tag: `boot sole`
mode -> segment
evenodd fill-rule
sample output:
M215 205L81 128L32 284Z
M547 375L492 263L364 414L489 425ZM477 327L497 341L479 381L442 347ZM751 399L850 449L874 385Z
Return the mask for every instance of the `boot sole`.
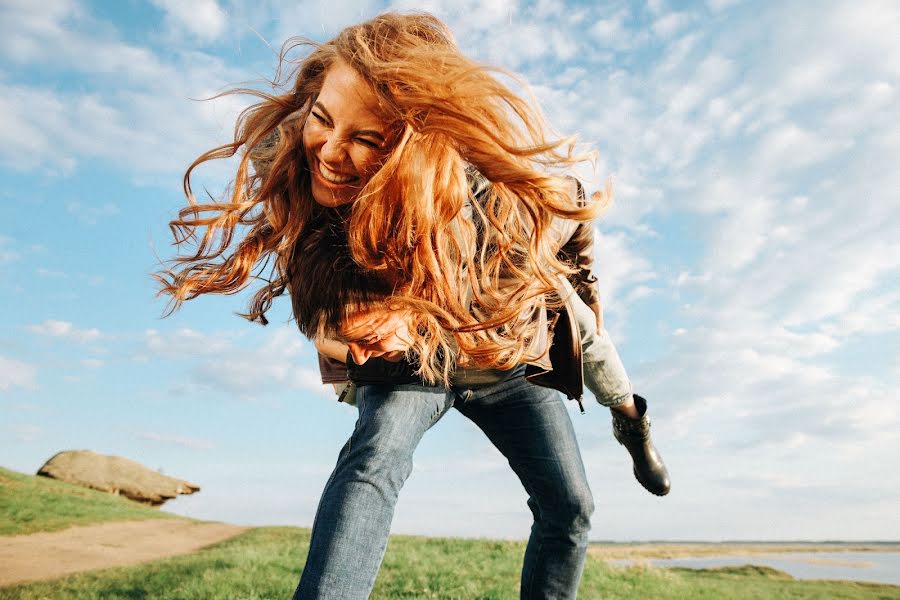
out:
M639 478L637 470L633 467L633 473L635 478L638 482L645 490L654 495L658 497L663 497L669 493L670 489L666 489L665 491L659 492L655 491L651 489Z

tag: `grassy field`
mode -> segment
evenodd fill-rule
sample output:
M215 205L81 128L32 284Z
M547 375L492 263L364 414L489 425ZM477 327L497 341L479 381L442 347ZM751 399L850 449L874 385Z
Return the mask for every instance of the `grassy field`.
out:
M47 582L0 589L0 599L61 599L242 599L289 598L308 548L309 530L294 528L258 528L231 540L191 555L167 559L140 566L97 571ZM516 599L523 543L394 536L391 541L372 599ZM855 600L900 598L900 587L843 582L796 581L776 570L748 567L696 571L613 567L596 558L589 557L579 595L586 599L719 599L723 598L768 600L829 598Z
M170 558L136 566L89 572L51 581L0 588L0 599L176 599L181 600L290 598L308 549L309 530L299 528L261 527L193 554ZM900 599L900 586L820 581L797 581L773 569L750 567L698 570L612 567L596 555L589 555L579 595L582 599L757 599L761 600L830 598L851 600ZM372 599L516 599L524 542L392 536ZM171 515L118 498L3 470L0 474L0 522L7 534L58 529L70 524Z
M59 530L70 526L109 521L161 518L179 518L174 515L120 497L47 478L21 474L0 467L0 535L10 535Z

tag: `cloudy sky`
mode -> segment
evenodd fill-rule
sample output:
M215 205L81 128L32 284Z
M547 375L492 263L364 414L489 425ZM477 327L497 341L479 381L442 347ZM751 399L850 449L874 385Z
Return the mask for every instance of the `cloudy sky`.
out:
M166 320L149 273L173 253L167 223L184 202L180 187L184 169L199 153L226 140L245 99L201 100L231 86L264 86L276 63L272 49L294 34L325 40L342 27L390 8L426 8L447 21L470 56L523 73L556 129L599 150L596 173L581 173L593 188L612 178L617 204L598 225L597 256L607 322L638 390L651 400L654 435L673 476L673 491L662 500L645 493L632 478L629 458L611 437L608 412L594 403L585 416L572 412L597 505L594 539L900 539L900 169L900 4L892 0L645 2L562 2L555 0L443 0L390 4L374 0L151 1L1 0L0 10L0 198L6 214L0 232L0 465L31 473L58 450L85 448L129 457L202 486L202 492L166 505L176 513L244 524L312 524L317 498L356 416L318 383L314 350L289 321L288 299L278 302L266 329L237 317L248 295L198 299ZM395 533L526 538L530 524L525 494L497 451L459 413L451 413L426 435L394 518ZM225 190L233 164L208 167L198 181L215 195Z

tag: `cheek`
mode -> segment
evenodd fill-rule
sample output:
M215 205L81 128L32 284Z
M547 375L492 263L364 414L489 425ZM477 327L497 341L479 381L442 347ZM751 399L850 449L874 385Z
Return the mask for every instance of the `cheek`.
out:
M360 149L354 153L352 158L356 171L367 179L376 173L381 167L385 157L379 152L366 149Z
M307 150L311 149L315 146L316 142L316 137L315 133L314 128L310 126L308 122L303 127L301 139L304 146Z

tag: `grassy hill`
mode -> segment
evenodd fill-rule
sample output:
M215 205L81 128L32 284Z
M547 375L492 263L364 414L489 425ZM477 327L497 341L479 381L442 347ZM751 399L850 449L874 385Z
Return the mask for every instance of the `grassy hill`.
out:
M26 475L0 467L0 535L24 534L63 529L69 526L111 521L178 517L124 498L44 477Z
M179 556L137 566L84 573L49 582L28 584L0 589L0 599L69 599L144 598L180 600L288 598L295 586L308 550L310 530L290 527L255 528L242 535L190 555ZM372 599L453 599L514 600L518 597L518 583L524 542L392 536ZM900 598L899 586L819 581L795 581L784 573L763 567L735 567L713 570L618 568L589 555L578 598L657 599L800 599L827 598L855 600ZM0 470L0 507L3 527L20 532L62 528L69 524L170 515L117 498L52 481L17 474Z

